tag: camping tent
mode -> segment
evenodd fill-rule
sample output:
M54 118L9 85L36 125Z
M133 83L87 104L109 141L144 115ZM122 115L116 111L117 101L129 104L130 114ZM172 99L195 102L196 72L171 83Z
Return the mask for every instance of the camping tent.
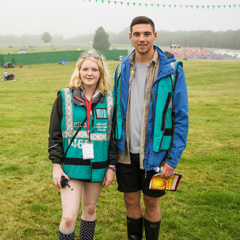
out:
M68 64L67 61L63 60L62 60L58 62L58 64L67 65Z
M14 68L16 66L14 64L10 62L6 62L3 66L5 68Z
M122 61L123 60L123 56L119 56L115 58L115 60Z

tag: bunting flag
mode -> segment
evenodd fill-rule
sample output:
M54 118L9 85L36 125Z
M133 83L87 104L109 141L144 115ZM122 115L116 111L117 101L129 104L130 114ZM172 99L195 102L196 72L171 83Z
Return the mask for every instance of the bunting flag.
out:
M234 3L224 4L213 4L215 5L209 4L196 4L198 5L192 4L173 4L159 3L148 1L150 2L142 2L135 0L131 1L111 0L81 0L83 1L96 2L106 3L115 5L119 5L123 6L123 5L127 6L150 7L155 7L160 8L160 7L164 8L168 7L169 8L175 8L200 9L218 9L222 8L226 9L227 8L232 9L240 7L240 2L238 3L232 4Z

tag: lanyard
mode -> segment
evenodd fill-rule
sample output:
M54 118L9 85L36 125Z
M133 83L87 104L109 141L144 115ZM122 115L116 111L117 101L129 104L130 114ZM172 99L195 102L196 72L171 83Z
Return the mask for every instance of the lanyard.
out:
M90 119L91 111L92 97L88 103L88 101L86 97L85 96L85 100L87 109L87 134L91 133L90 132Z

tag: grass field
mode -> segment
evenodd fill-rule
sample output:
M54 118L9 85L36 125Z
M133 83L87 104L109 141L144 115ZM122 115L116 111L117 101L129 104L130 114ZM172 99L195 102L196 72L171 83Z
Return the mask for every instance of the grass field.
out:
M18 54L19 52L32 53L39 52L43 52L62 51L75 51L80 49L84 49L84 47L72 46L67 45L65 46L54 45L47 43L49 44L44 44L36 46L22 46L19 44L18 43L16 47L16 44L12 46L7 48L8 47L1 48L0 51L3 54Z
M189 101L189 115L190 121L188 143L176 171L184 175L177 192L168 192L162 199L162 222L160 236L162 240L235 240L240 239L240 193L239 189L240 181L240 165L239 161L240 135L239 125L240 119L240 61L186 60L184 64L188 87ZM69 79L75 66L75 62L67 65L49 64L27 66L15 69L16 75L16 81L0 81L0 225L0 240L24 240L57 239L56 235L61 217L61 206L59 190L54 187L50 178L52 169L47 150L49 121L52 105L56 97L57 91L68 86ZM109 188L103 189L98 203L97 214L97 222L95 240L126 240L125 212L122 194L116 190L116 180ZM111 77L118 62L108 61ZM79 230L79 218L76 228L77 237ZM0 72L2 78L4 69Z

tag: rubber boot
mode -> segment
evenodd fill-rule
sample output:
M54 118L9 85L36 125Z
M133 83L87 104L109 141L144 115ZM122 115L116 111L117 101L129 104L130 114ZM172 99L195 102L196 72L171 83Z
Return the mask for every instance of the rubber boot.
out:
M144 218L145 233L146 239L147 240L158 240L159 233L161 220L157 222L153 222L149 221L148 220Z
M127 228L128 236L128 240L142 240L143 232L143 217L139 218L140 219L136 219L128 217L127 218Z
M80 240L93 240L94 236L95 229L96 223L96 221L86 221L82 219L81 218L80 231Z
M59 230L58 233L58 239L61 240L75 240L75 231L72 232L67 234L62 232Z

